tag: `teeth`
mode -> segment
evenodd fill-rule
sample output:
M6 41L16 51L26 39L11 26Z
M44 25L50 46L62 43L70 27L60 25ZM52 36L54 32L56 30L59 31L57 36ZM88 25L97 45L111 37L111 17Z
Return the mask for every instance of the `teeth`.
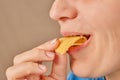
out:
M80 37L82 36L83 38L83 36L87 38L87 41L89 39L90 35L88 34L84 35L72 35L68 37L77 37L75 36Z
M89 39L90 35L82 35L87 38L87 41Z
M74 46L78 46L82 44L87 41L87 37L80 35L82 36L78 35L80 36L73 36L65 37L58 39L60 40L60 44L56 50L54 51L57 53L63 54L67 52L68 51L70 47Z

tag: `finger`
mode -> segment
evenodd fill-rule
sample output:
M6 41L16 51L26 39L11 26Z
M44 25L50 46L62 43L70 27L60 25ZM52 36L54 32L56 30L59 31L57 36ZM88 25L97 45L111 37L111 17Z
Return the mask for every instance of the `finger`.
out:
M8 80L14 80L21 79L27 76L34 75L39 75L44 74L47 70L46 66L40 64L29 62L25 63L22 63L14 66L7 69L6 73Z
M49 76L43 75L42 74L40 80L57 80L55 79L48 75Z
M31 75L26 78L28 80L40 80L40 76L38 75Z
M46 76L47 75L39 75L41 76L40 79L41 80L59 80L54 78L50 75Z
M42 50L34 49L23 53L16 56L15 55L14 61L14 65L26 62L37 62L48 61L52 61L54 59L55 55L55 53Z
M57 47L59 44L60 43L58 39L54 39L52 40L47 42L37 47L36 48L49 51L54 51Z
M14 58L14 64L18 64L24 62L29 61L33 62L31 61L35 62L46 61L50 61L54 59L54 53L49 50L51 50L55 49L56 45L57 47L59 42L58 43L57 39L54 39L54 40L47 42L44 44L40 46L28 51L18 55Z
M56 79L57 80L66 80L67 70L67 54L60 55L62 54L56 54L55 61L54 59L53 66L51 76L52 77Z

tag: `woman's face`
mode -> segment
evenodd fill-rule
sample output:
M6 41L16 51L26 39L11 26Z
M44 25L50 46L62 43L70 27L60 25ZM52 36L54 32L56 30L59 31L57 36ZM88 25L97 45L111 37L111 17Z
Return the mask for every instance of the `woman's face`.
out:
M57 21L60 25L61 30L60 30L62 35L68 35L66 36L75 35L80 35L80 33L85 34L92 34L92 38L88 46L74 53L70 54L70 62L72 71L78 76L83 77L96 77L100 76L107 75L116 71L120 69L120 45L120 4L120 0L55 0L51 9L50 13L50 17Z

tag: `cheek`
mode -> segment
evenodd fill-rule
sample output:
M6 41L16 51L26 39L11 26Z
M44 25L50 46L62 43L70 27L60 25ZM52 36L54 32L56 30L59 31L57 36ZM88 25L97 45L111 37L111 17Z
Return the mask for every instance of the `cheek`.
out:
M96 4L88 6L82 11L81 16L83 17L84 21L85 22L90 25L91 31L96 34L97 40L104 44L110 44L115 46L119 44L117 43L120 39L120 30L119 32L120 28L120 15L119 17L120 12L120 8L119 4L113 3L111 2L113 1L108 1L110 2L99 3L101 2L96 2ZM114 44L111 44L112 43Z
M120 30L119 32L120 28L120 15L119 17L120 12L117 6L115 10L115 7L110 6L106 6L104 7L100 7L97 9L93 11L96 11L92 13L95 13L91 15L87 14L86 14L85 18L87 21L87 22L91 24L95 31L96 35L96 41L99 42L97 46L98 50L98 53L101 54L102 54L101 67L101 72L102 70L104 74L108 74L111 73L116 70L119 69L120 64L118 64L120 60L120 51L119 49L120 45L119 40L120 42ZM107 67L108 66L110 67Z
M79 4L77 7L79 14L78 14L81 19L86 20L84 21L91 25L95 28L100 28L110 26L115 26L117 23L117 25L119 24L120 26L120 15L119 17L120 13L120 5L116 3L119 3L120 1L118 2L114 1L114 4L113 1L104 0L100 1L102 0L96 0L88 4L85 4L85 1L82 5L82 2L80 6Z
M118 43L120 40L120 26L120 18L119 13L120 15L119 7L115 6L115 4L102 4L98 3L100 4L94 4L96 5L84 7L84 9L80 8L82 10L79 15L84 21L83 22L90 25L90 31L94 33L95 33L94 41L93 42L90 47L93 49L93 44L95 48L96 46L96 51L93 52L92 56L89 56L88 61L85 61L87 62L80 60L78 63L77 60L72 62L71 66L73 71L74 71L76 75L89 76L92 71L97 74L97 73L101 75L103 74L107 74L112 72L116 70L120 64L118 64L120 60L120 54L119 46L120 48L120 43ZM91 75L94 76L99 76L97 75ZM95 63L100 63L98 64L93 64ZM79 70L77 69L79 66ZM90 51L92 50L87 50ZM92 60L93 58L93 62ZM109 69L108 67L109 65ZM85 63L82 63L83 62ZM96 69L98 70L95 70Z

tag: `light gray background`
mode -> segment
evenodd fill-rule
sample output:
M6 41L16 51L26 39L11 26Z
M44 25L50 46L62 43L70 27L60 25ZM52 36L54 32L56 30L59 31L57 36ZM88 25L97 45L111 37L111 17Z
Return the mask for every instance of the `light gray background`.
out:
M55 0L0 0L0 80L6 80L5 72L6 68L12 65L13 58L14 56L23 52L27 50L29 50L47 41L57 37L60 37L59 30L59 25L54 21L49 18L49 11L53 1ZM48 66L50 65L48 64L47 64Z

